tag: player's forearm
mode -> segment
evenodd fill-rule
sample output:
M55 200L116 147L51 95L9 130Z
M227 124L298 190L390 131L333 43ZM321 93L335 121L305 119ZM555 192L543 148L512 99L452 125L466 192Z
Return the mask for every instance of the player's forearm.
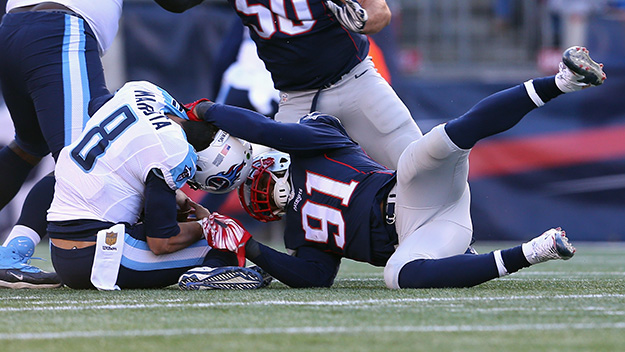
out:
M326 268L322 264L309 261L283 253L262 244L251 238L246 244L246 258L256 264L276 279L290 287L297 288L322 287L329 287L333 284L334 278L334 272L333 268Z
M152 170L148 175L146 180L144 196L144 210L143 225L145 228L145 235L148 246L153 253L157 255L171 253L187 247L197 241L204 235L201 227L198 223L194 221L186 223L178 223L177 220L176 194L159 175L159 170Z
M147 237L146 240L150 249L154 254L159 255L173 253L188 247L200 240L203 236L203 232L200 224L195 221L179 223L180 233L175 236L167 238L157 238Z
M289 124L277 122L253 111L232 106L219 104L213 104L204 114L202 118L206 121L212 124L238 138L241 138L249 142L263 145L287 152L294 149L297 150L298 146L310 146L310 142L308 141L310 137L306 127L298 124Z
M374 34L381 31L385 27L390 23L392 14L385 0L359 0L361 6L366 10L369 17L367 21L363 30L363 34Z

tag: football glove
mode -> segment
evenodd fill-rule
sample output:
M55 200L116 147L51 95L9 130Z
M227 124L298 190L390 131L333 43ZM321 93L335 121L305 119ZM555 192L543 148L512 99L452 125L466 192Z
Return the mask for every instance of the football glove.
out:
M214 103L208 99L204 98L203 98L194 102L186 104L184 106L188 119L192 121L203 121L203 119L197 116L193 111L195 107L199 104L203 102L207 102L211 103L202 111L204 112L210 108Z
M205 236L210 247L221 250L227 250L236 253L240 267L245 265L245 243L252 237L246 229L236 220L215 212L199 221Z
M343 0L344 4L339 0L327 0L326 3L327 7L331 10L338 21L342 26L351 31L357 33L362 33L368 18L367 11L355 0Z

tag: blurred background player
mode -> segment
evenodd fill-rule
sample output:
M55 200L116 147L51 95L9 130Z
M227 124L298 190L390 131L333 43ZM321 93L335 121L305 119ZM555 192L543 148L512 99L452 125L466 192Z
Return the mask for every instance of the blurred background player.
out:
M255 218L266 222L286 216L285 246L295 254L291 256L258 243L235 221L227 221L229 232L211 222L226 223L227 217L212 213L204 227L207 239L214 247L241 253L279 280L292 287L328 287L332 285L343 257L385 267L384 275L388 288L470 287L552 259L570 259L575 251L561 228L554 228L522 245L481 255L465 254L472 237L468 175L468 156L474 145L482 139L510 129L532 110L563 94L602 84L605 77L601 64L594 63L584 47L573 47L565 51L557 76L534 79L487 97L462 116L436 127L420 139L410 144L401 155L397 172L389 171L366 156L350 138L335 117L317 113L307 115L297 124L280 124L248 111L206 102L196 107L196 115L241 138L283 151L256 158L254 170L240 190L241 201Z

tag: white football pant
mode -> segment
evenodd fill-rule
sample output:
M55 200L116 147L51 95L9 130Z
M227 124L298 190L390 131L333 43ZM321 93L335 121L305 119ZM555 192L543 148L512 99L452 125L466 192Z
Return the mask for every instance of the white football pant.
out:
M350 137L358 143L370 157L390 169L396 169L399 156L410 143L420 138L422 134L407 108L392 88L377 71L370 57L356 66L339 81L328 88L323 89L320 93L315 111L334 116L340 120ZM281 99L275 119L282 122L298 122L300 118L309 113L317 90L305 90L307 91L280 92Z
M472 236L472 224L470 214L470 192L467 179L469 168L468 158L470 150L460 149L450 140L444 129L444 125L439 125L419 139L408 146L400 158L397 172L396 227L399 243L395 252L388 261L384 271L384 278L388 288L399 288L398 281L399 272L405 264L416 259L438 259L463 254L470 244Z

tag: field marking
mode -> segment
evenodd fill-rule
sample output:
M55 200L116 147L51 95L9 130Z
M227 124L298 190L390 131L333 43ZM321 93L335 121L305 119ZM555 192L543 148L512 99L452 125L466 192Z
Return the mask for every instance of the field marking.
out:
M132 299L130 304L115 304L87 305L94 303L102 303L101 299L90 301L71 301L67 302L57 301L51 302L59 306L23 307L1 307L0 312L45 311L61 311L98 310L169 308L191 307L193 308L226 307L275 306L352 306L366 308L362 305L384 304L426 303L439 302L453 302L466 301L470 302L481 301L496 301L556 299L604 298L625 298L625 294L589 294L585 295L555 295L551 296L545 295L511 296L479 297L441 297L419 298L378 299L358 300L306 301L273 300L253 302L187 302L183 299L175 299L155 300L153 304L135 303ZM66 303L79 304L88 304L83 306L70 306ZM39 305L46 304L41 302L30 302Z
M578 276L576 275L583 276L609 275L621 276L625 276L625 271L595 271L593 272L580 272L566 273L567 275ZM512 276L534 276L553 275L555 276L564 274L563 272L557 271L528 271L524 272L518 272L513 274ZM510 277L509 275L505 277ZM500 279L502 278L497 278Z
M302 334L306 335L317 334L349 334L391 332L401 333L424 332L482 332L546 330L585 330L608 329L625 329L625 322L617 322L615 323L585 324L524 324L502 325L449 325L427 326L383 326L351 327L341 326L330 327L306 326L302 327L223 329L177 329L167 330L157 329L153 330L93 331L72 331L29 333L12 333L0 334L0 340L35 340L48 339L55 340L77 338L124 337L171 336L198 335L222 335L226 334L247 335L292 334Z

